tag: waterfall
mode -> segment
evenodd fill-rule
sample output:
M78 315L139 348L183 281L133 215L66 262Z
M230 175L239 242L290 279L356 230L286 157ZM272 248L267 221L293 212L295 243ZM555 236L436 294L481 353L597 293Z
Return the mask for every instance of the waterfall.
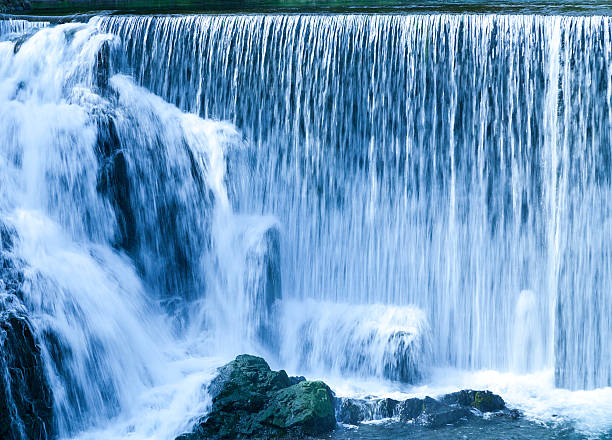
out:
M251 179L236 177L236 209L278 216L283 229L281 271L285 294L293 298L356 304L414 305L425 311L431 324L434 364L474 369L529 371L555 367L559 387L588 388L612 385L608 348L610 301L608 226L610 175L611 47L610 18L494 15L250 15L246 16L104 17L98 21L100 28L121 37L125 63L139 83L185 110L209 117L230 120L244 132L253 149ZM514 321L524 289L533 292L528 330L539 353L520 353Z
M173 438L189 429L210 403L204 386L221 362L243 351L264 355L270 362L300 374L345 376L385 384L429 386L446 370L538 377L543 371L555 376L549 394L612 387L612 320L611 168L612 110L612 18L595 16L467 15L438 14L134 16L99 16L86 23L53 24L0 19L0 290L0 314L27 315L53 396L53 431L61 438ZM14 429L25 440L25 421L17 421ZM6 339L0 326L0 347Z
M12 34L16 36L21 36L25 33L35 31L42 27L47 26L49 22L35 22L26 20L18 19L8 19L4 20L0 20L0 38L5 38L7 34Z
M44 29L23 40L0 42L0 186L1 272L0 295L3 305L17 303L16 311L27 310L45 365L44 377L53 391L53 426L47 426L47 435L73 436L85 429L103 426L109 419L128 416L142 404L138 397L171 383L183 383L170 394L168 405L190 405L176 424L161 430L155 420L144 434L167 438L189 429L189 411L200 407L189 400L202 401L200 391L206 370L197 365L177 370L174 363L200 355L203 344L185 347L183 335L215 328L213 320L227 319L217 305L228 291L214 289L232 274L220 250L227 243L212 236L219 222L234 222L236 232L246 221L232 216L225 188L225 151L241 148L242 139L232 124L201 119L181 111L134 84L132 80L113 71L111 54L119 48L117 38L88 24L68 24ZM243 252L243 266L234 252L233 266L245 267L248 255L270 228L270 219L250 218L251 228L232 246ZM16 273L5 281L4 267ZM29 438L22 427L15 438ZM208 355L220 352L209 343ZM224 301L237 307L238 300ZM216 341L219 348L227 341ZM0 332L0 344L6 339Z

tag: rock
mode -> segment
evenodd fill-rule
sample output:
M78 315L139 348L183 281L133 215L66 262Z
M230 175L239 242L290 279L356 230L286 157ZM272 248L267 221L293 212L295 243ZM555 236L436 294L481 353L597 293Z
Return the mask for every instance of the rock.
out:
M508 411L508 415L512 420L516 420L521 417L521 413L519 410L515 409L511 409Z
M15 244L16 231L0 222L0 440L45 440L54 436L53 405L52 391L44 367L40 343L27 314L26 308L22 303L23 263L10 254Z
M211 383L208 389L212 399L212 406L210 412L196 423L193 432L181 435L177 440L212 440L216 439L290 437L297 438L307 435L320 435L331 431L335 427L334 398L330 388L321 381L302 381L293 385L285 371L272 371L263 358L247 355L241 355L231 362L219 369L219 374Z
M361 305L310 301L287 301L283 301L285 339L298 341L290 346L285 345L283 349L295 358L297 363L305 368L316 370L322 369L337 374L347 374L361 376L376 376L413 384L420 382L427 376L431 359L431 342L430 331L425 314L420 310L410 306Z
M2 223L0 223L0 251L11 251L13 247L14 243L13 237L14 233L9 227Z
M423 401L423 410L417 419L417 423L424 426L432 428L436 428L447 425L457 423L462 419L466 419L472 416L470 410L464 407L453 407L444 404L430 397L426 397Z
M444 395L438 400L428 397L424 399L412 398L399 403L397 411L400 421L407 422L411 421L422 425L434 428L449 424L454 424L473 415L471 409L476 409L482 412L495 412L506 411L502 414L511 418L518 418L518 412L507 410L505 403L501 397L489 391L462 390L457 392Z
M396 400L389 398L380 399L377 403L377 411L380 418L389 418L395 416L400 402Z
M355 425L362 421L366 420L366 417L364 413L363 407L358 399L342 399L337 412L337 420L340 422L352 425Z
M290 376L289 378L291 385L294 385L307 380L306 379L304 376Z
M277 308L282 296L282 291L280 267L280 233L278 225L274 224L257 234L252 234L258 238L251 238L246 255L245 291L250 301L249 308L250 312L247 317L248 328L252 329L257 342L273 352L278 352L280 339L276 324L279 320Z
M305 381L281 390L274 395L269 405L258 415L257 419L261 424L276 427L282 430L293 430L297 429L305 434L314 435L324 434L333 430L336 424L335 414L333 408L333 396L328 386L320 381Z
M111 46L109 41L106 41L101 45L96 57L95 73L96 77L96 85L101 95L105 95L108 91L111 74Z
M462 390L458 392L448 394L442 397L441 401L446 404L451 405L467 406L475 408L483 412L489 412L500 411L506 408L504 400L499 396L489 391Z
M383 368L384 376L390 379L408 383L415 383L423 379L423 368L420 361L414 360L419 358L415 353L415 334L410 331L399 330L391 333L388 337ZM419 347L416 352L422 349Z
M496 395L489 391L478 391L475 393L473 406L483 412L490 412L502 410L506 407L504 400L500 396Z
M337 407L336 416L338 421L349 424L354 425L367 420L378 420L386 418L394 417L397 413L399 402L393 399L388 398L380 399L360 399L345 398L341 399L336 399L337 403Z
M400 421L406 422L415 419L420 416L423 411L423 400L416 398L412 398L404 401L399 404L399 415Z
M24 308L16 296L0 292L0 437L4 440L45 440L54 436L52 392L45 373L40 347Z

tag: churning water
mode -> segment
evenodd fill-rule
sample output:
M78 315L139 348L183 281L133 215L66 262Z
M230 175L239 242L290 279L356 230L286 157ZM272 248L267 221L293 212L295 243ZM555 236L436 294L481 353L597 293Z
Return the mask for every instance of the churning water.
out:
M10 256L24 265L24 301L41 340L61 437L169 439L189 429L190 419L206 411L207 397L201 388L222 361L244 350L264 354L272 363L299 373L327 377L337 393L422 394L478 385L496 391L531 417L549 421L554 414L574 420L582 431L598 432L612 428L612 222L612 18L492 15L241 15L165 17L98 17L85 24L50 26L19 21L0 22L0 220L16 237Z

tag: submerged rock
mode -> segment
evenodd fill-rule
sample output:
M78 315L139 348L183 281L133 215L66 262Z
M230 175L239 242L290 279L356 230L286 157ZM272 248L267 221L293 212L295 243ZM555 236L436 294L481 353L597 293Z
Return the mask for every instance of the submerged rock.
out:
M212 407L209 413L197 422L192 433L182 434L177 440L231 439L238 438L298 438L308 435L319 435L332 431L336 425L333 394L327 385L319 381L302 381L294 385L284 370L272 371L264 359L248 355L241 355L231 362L219 369L219 374L210 384L208 390L212 398Z

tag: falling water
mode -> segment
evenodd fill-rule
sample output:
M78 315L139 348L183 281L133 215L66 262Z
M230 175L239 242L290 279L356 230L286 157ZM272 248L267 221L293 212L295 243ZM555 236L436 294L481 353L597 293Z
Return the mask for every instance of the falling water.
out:
M181 301L209 299L212 304L223 293L205 285L205 273L211 282L225 274L224 261L213 252L218 243L210 236L217 216L229 217L224 186L224 149L240 148L241 138L231 124L203 120L184 113L137 86L124 75L111 75L111 52L117 49L117 39L87 24L68 24L43 30L23 41L0 41L0 130L3 134L0 153L0 217L3 233L12 235L10 248L2 245L2 256L21 271L22 285L16 293L2 283L0 294L16 294L28 311L40 342L54 401L54 431L69 437L87 428L102 426L111 418L129 416L149 390L176 384L171 393L162 394L182 413L177 424L161 429L157 421L143 428L145 437L169 438L189 429L189 412L201 407L188 400L202 401L200 389L206 370L201 366L170 368L179 359L189 359L203 351L196 347L182 353L176 333L193 321L194 331L213 326L197 311L189 314ZM247 235L252 243L268 229L260 229ZM221 266L218 270L205 270L208 265Z
M15 245L0 252L24 273L18 300L26 307L42 349L60 436L90 438L175 438L205 411L208 400L202 387L221 360L248 350L299 373L336 374L382 382L433 383L439 368L527 375L554 370L556 387L574 390L612 386L611 320L611 227L612 33L609 18L494 15L206 15L175 17L98 16L88 23L58 25L0 20L0 228L10 232ZM0 294L11 293L0 283Z
M555 365L559 387L588 388L612 384L607 338L611 335L608 263L612 255L607 244L610 178L611 44L609 17L580 17L432 15L112 17L100 19L99 27L120 36L126 54L124 62L141 84L185 110L209 117L232 120L245 134L252 146L250 179L236 176L236 205L239 210L277 215L282 226L282 275L285 297L355 304L415 305L425 311L431 324L435 364L474 369L533 371ZM526 356L514 319L526 305L521 292L532 291L527 327L536 351Z

